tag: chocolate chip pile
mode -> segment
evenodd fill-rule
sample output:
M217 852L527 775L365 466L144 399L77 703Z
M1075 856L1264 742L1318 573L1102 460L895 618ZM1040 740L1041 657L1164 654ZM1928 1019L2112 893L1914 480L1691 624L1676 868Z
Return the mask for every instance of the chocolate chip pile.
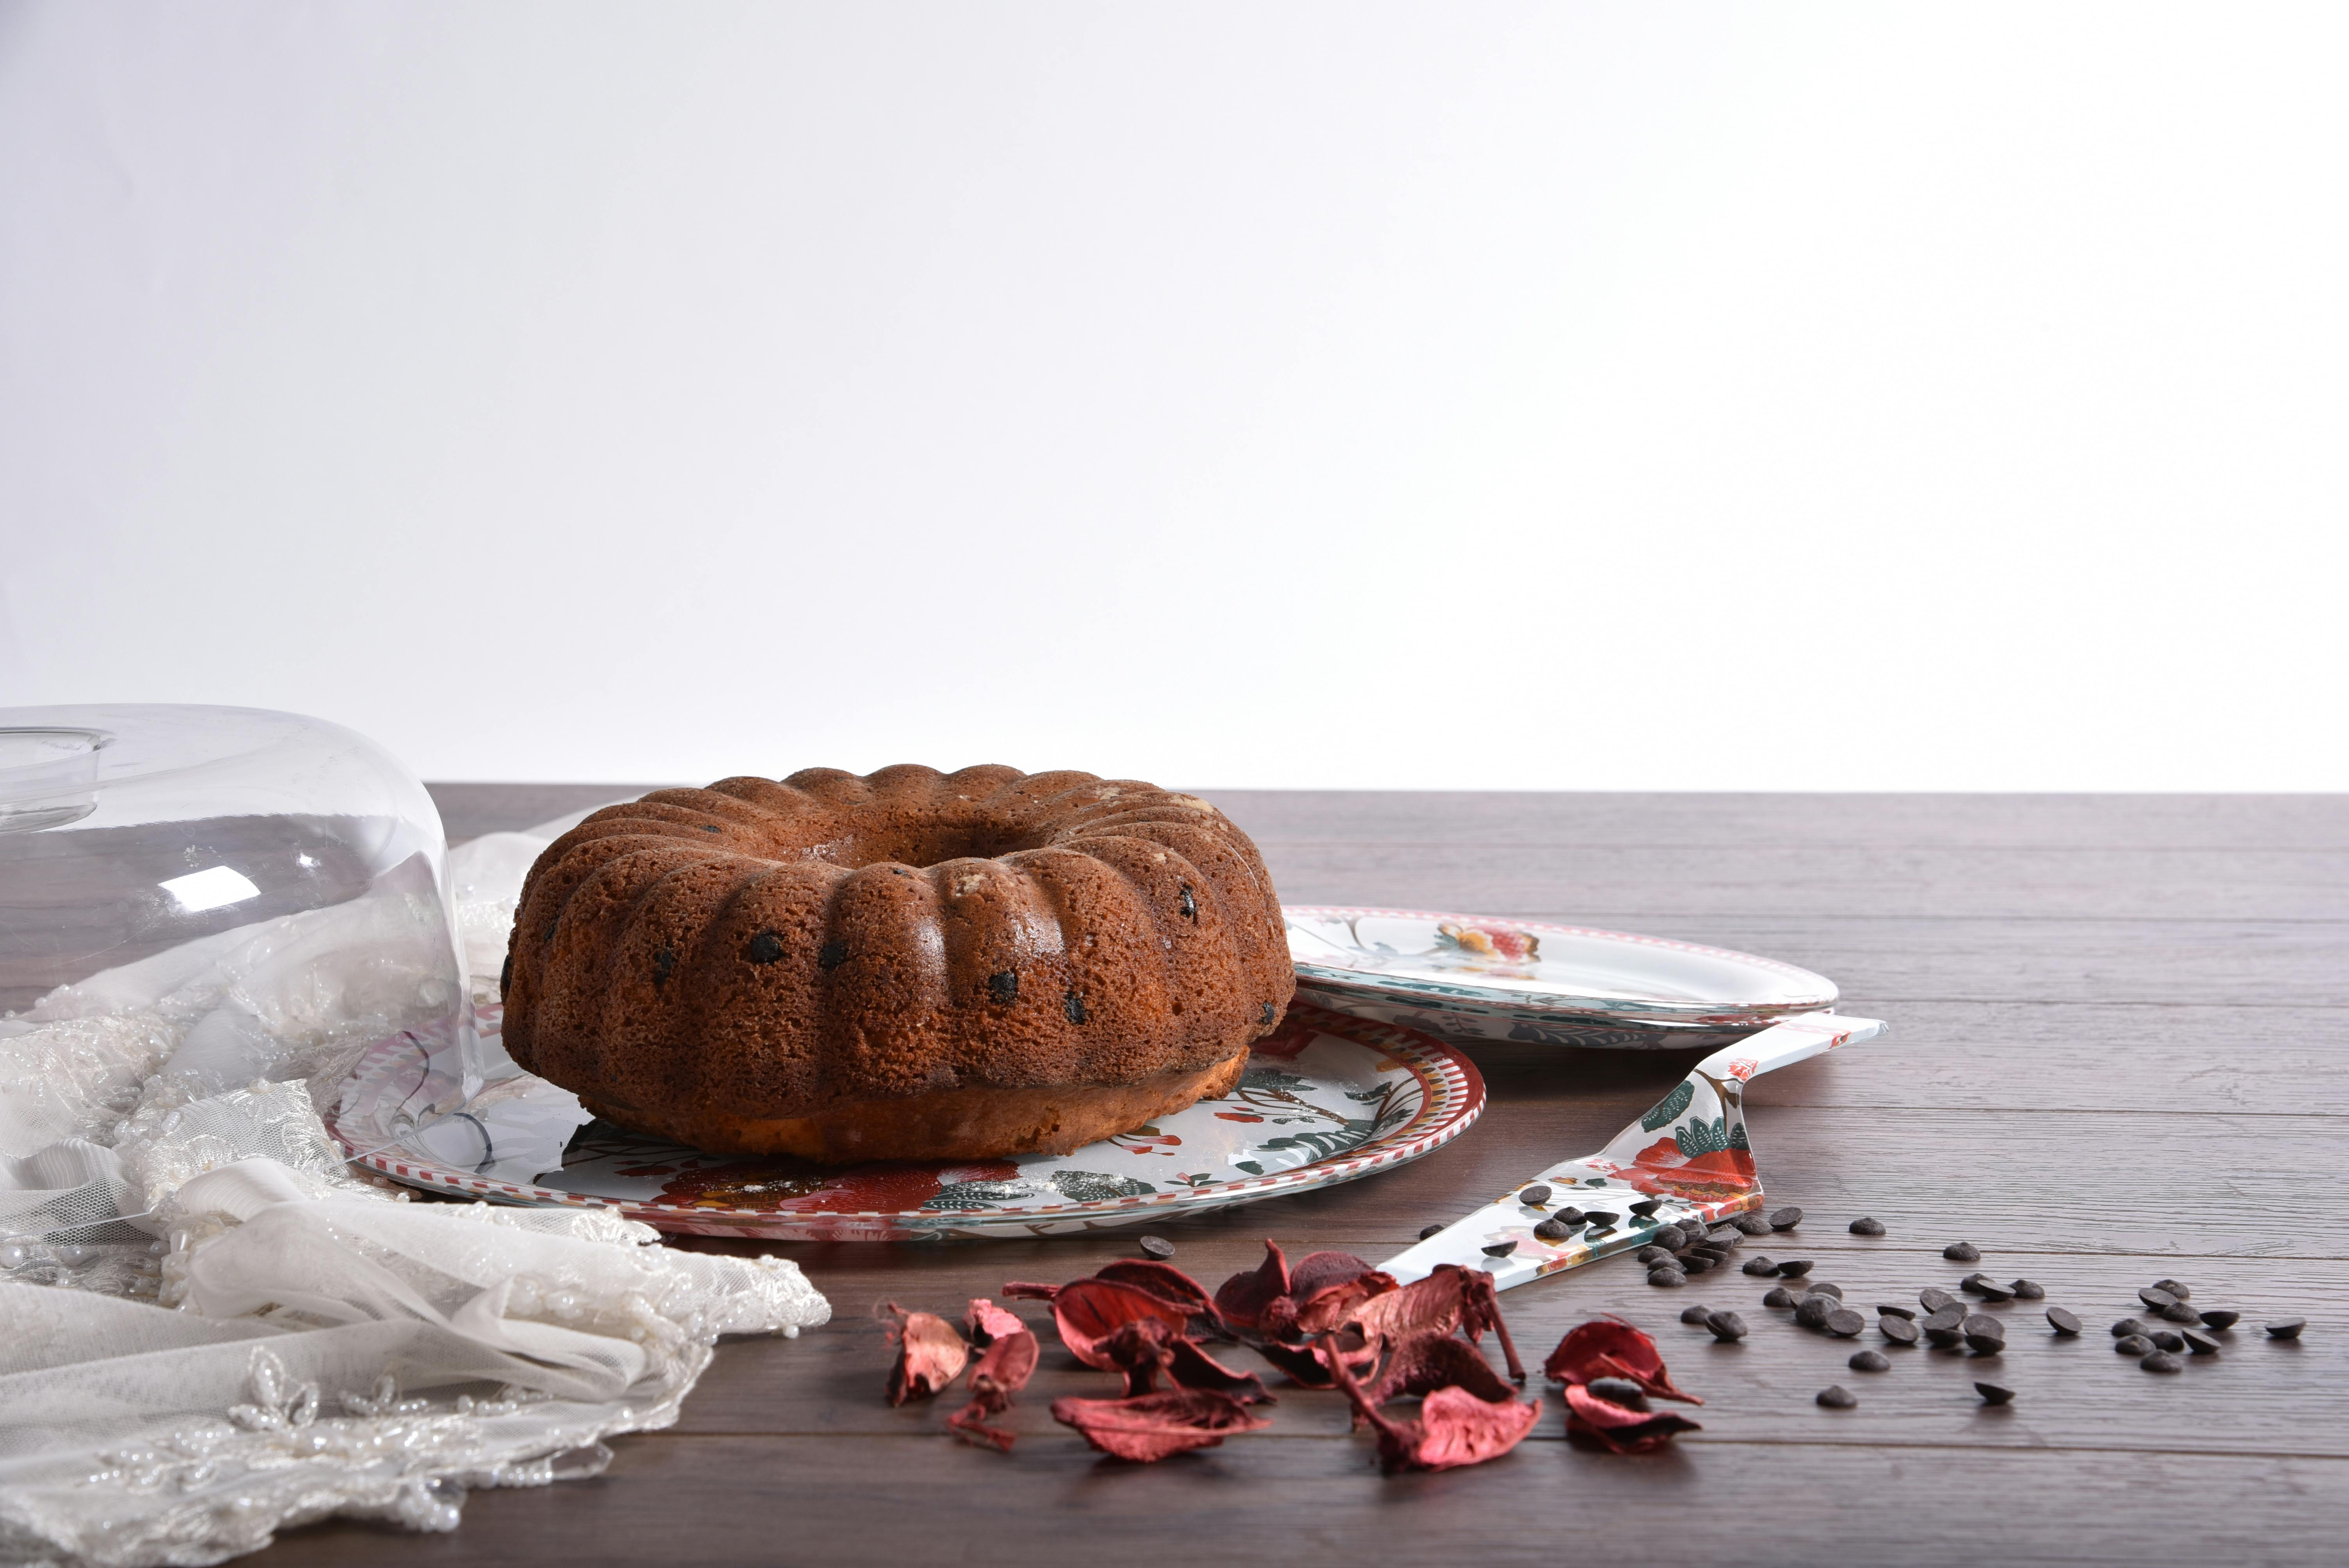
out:
M2234 1310L2196 1308L2188 1284L2164 1278L2137 1293L2148 1315L2129 1315L2112 1325L2116 1349L2156 1375L2180 1372L2188 1357L2219 1357L2241 1315ZM1878 1304L1878 1331L1893 1346L1930 1346L1982 1358L2001 1356L2006 1347L2007 1326L2001 1318L1970 1309L1962 1296L1930 1284L1918 1293L1919 1310L1899 1303ZM1684 1286L1690 1276L1723 1264L1744 1236L1794 1233L1804 1217L1799 1207L1773 1212L1766 1222L1746 1215L1731 1222L1735 1233L1711 1234L1699 1221L1660 1226L1638 1254L1651 1286ZM1762 1299L1764 1306L1791 1314L1795 1326L1828 1336L1852 1339L1868 1328L1867 1315L1846 1303L1841 1286L1812 1278L1814 1259L1755 1256L1742 1264L1745 1275L1778 1280ZM1958 1281L1957 1290L1987 1305L2045 1301L2046 1288L2026 1277L2001 1283L1978 1271ZM1724 1343L1745 1337L1748 1326L1737 1314L1693 1305L1681 1312L1682 1323L1704 1327ZM2044 1318L2056 1337L2081 1335L2082 1319L2064 1305L2046 1306ZM1847 1365L1857 1373L1889 1372L1893 1360L1872 1347L1852 1354ZM2015 1390L1999 1382L1977 1381L1974 1387L1984 1405L2005 1406L2016 1398ZM1819 1391L1816 1403L1836 1410L1857 1408L1857 1397L1838 1384ZM1982 1251L1971 1242L1958 1241L1942 1249L1945 1260L1964 1263L1981 1262ZM2295 1317L2266 1324L2266 1335L2278 1339L2299 1338L2306 1320ZM1883 1223L1863 1215L1847 1226L1853 1235L1882 1237Z

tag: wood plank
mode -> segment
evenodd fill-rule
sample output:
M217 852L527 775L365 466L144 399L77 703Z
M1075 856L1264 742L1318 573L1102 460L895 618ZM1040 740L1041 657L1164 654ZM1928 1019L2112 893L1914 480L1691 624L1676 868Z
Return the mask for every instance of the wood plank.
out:
M1687 1562L1902 1563L1906 1565L2225 1563L2284 1568L2338 1563L2341 1460L2132 1452L2051 1455L2022 1446L1818 1446L1794 1457L1771 1444L1689 1441L1676 1452L1624 1459L1542 1439L1484 1468L1381 1478L1365 1439L1247 1439L1146 1468L1096 1458L1071 1435L1030 1436L1009 1457L923 1434L857 1438L649 1437L622 1439L612 1471L596 1480L473 1495L457 1532L426 1539L346 1522L296 1532L251 1562L258 1568L318 1563L506 1568L514 1563L692 1563L700 1568L852 1568L943 1562L1017 1568L1146 1557L1186 1562L1497 1563L1648 1561L1661 1550ZM1985 1433L2011 1433L2013 1418L1971 1417Z

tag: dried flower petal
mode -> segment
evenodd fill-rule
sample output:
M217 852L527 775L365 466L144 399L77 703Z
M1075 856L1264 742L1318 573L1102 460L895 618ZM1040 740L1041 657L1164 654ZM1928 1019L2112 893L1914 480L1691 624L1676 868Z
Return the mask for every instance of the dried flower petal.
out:
M1267 1257L1256 1270L1233 1275L1216 1291L1213 1304L1228 1324L1243 1329L1259 1326L1265 1311L1275 1301L1289 1295L1290 1276L1284 1255L1275 1242L1266 1241Z
M1677 1413L1638 1410L1604 1398L1581 1384L1568 1384L1564 1391L1568 1409L1568 1434L1591 1439L1619 1453L1647 1452L1661 1447L1680 1432L1702 1429L1699 1424Z
M965 1319L966 1330L972 1343L983 1348L1008 1335L1029 1332L1025 1324L1013 1314L995 1305L989 1298L971 1299Z
M900 1407L911 1398L932 1398L954 1381L968 1361L968 1347L952 1324L926 1312L905 1313L892 1301L885 1307L897 1320L888 1327L889 1338L899 1347L887 1381L888 1404Z
M1166 1263L1146 1259L1118 1259L1100 1269L1094 1277L1133 1286L1184 1307L1192 1317L1207 1317L1219 1326L1222 1320L1214 1303L1201 1284L1187 1273Z
M1308 1344L1257 1337L1247 1338L1243 1341L1302 1387L1325 1389L1334 1386L1324 1354L1325 1350L1343 1354L1348 1367L1359 1379L1375 1371L1383 1342L1347 1329L1322 1336Z
M1256 1374L1238 1372L1217 1362L1190 1339L1154 1319L1140 1319L1123 1324L1100 1346L1106 1358L1127 1374L1126 1397L1132 1398L1155 1391L1160 1372L1175 1387L1226 1392L1244 1404L1273 1401Z
M1187 1327L1190 1315L1185 1306L1127 1284L1093 1277L1075 1281L1061 1288L1052 1300L1052 1310L1062 1342L1081 1362L1106 1370L1121 1369L1107 1356L1102 1345L1125 1323L1146 1319L1157 1321L1179 1335Z
M1461 1276L1468 1271L1444 1264L1423 1278L1392 1291L1365 1299L1350 1320L1364 1332L1398 1343L1423 1334L1449 1335L1462 1326L1464 1305Z
M1012 1447L1017 1436L1007 1429L988 1426L985 1418L1008 1410L1017 1391L1026 1386L1036 1367L1040 1354L1039 1345L1031 1333L1023 1328L999 1334L970 1374L970 1402L948 1419L947 1426L967 1440L984 1441L1007 1453Z
M998 1294L1007 1299L1026 1299L1050 1302L1055 1299L1062 1286L1047 1283L1013 1281L1004 1283Z
M1489 1402L1460 1386L1438 1387L1423 1400L1417 1420L1399 1420L1385 1415L1372 1403L1340 1357L1331 1357L1329 1362L1335 1378L1361 1417L1377 1434L1382 1470L1391 1473L1402 1470L1441 1470L1477 1463L1510 1452L1526 1435L1540 1416L1539 1404L1519 1401L1506 1389L1501 1402Z
M1428 1332L1413 1336L1396 1346L1376 1381L1366 1388L1365 1397L1372 1405L1383 1405L1398 1398L1423 1397L1443 1387L1460 1387L1490 1403L1514 1398L1516 1391L1495 1372L1475 1346L1446 1333Z
M1262 1429L1271 1423L1253 1415L1229 1396L1210 1390L1180 1389L1115 1400L1061 1398L1050 1407L1053 1419L1078 1430L1094 1449L1133 1462L1150 1462L1194 1449L1216 1446L1229 1434Z
M1568 1333L1543 1367L1547 1377L1572 1385L1585 1385L1603 1376L1621 1377L1637 1385L1649 1395L1699 1405L1703 1401L1674 1387L1653 1340L1623 1320L1609 1317L1591 1320Z

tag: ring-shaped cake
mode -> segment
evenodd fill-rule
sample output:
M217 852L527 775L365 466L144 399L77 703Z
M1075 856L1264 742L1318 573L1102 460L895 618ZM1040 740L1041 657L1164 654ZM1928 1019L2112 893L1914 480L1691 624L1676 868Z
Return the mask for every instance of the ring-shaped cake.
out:
M824 1162L1064 1153L1230 1090L1245 1069L1250 1042L1277 1026L1295 989L1278 897L1255 845L1207 801L1135 781L988 766L947 773L904 765L861 777L830 769L661 791L594 813L543 852L524 884L503 977L505 1047L523 1068L576 1093L607 1120L715 1151L796 1155Z

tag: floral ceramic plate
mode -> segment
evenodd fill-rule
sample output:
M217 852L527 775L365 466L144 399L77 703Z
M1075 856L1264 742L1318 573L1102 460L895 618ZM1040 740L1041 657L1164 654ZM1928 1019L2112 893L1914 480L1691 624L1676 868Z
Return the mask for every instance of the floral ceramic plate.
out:
M1610 1048L1677 1049L1719 1046L1786 1017L1826 1008L1838 995L1834 983L1796 966L1731 950L1609 931L1474 915L1346 907L1285 905L1289 948L1303 993L1323 1006L1374 1020L1450 1035Z
M1457 1137L1482 1113L1485 1090L1475 1068L1453 1048L1405 1028L1326 1011L1300 999L1273 1034L1256 1043L1248 1068L1235 1093L1065 1156L1021 1156L989 1161L875 1164L838 1170L791 1159L713 1154L593 1120L572 1140L562 1170L527 1183L496 1181L413 1151L416 1108L432 1103L443 1066L424 1042L405 1034L372 1047L355 1076L332 1130L367 1164L406 1183L457 1195L528 1205L609 1205L667 1232L772 1239L885 1240L1047 1235L1128 1226L1345 1181L1417 1159Z

